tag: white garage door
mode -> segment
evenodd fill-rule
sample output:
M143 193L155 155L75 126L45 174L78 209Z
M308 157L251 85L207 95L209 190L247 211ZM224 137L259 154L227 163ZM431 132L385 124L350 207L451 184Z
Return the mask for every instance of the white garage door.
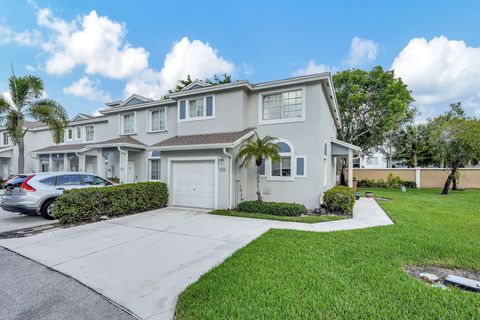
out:
M215 168L214 161L187 161L183 162L173 162L173 206L180 206L206 208L215 208Z

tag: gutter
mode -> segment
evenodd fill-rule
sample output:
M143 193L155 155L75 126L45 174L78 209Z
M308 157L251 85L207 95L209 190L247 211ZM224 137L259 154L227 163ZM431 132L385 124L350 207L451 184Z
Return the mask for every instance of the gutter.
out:
M223 148L223 154L229 158L229 174L230 178L229 185L229 209L232 209L232 202L233 196L232 192L233 190L232 186L233 180L233 174L232 167L233 167L232 163L233 159L232 160L232 155L226 151L226 148Z

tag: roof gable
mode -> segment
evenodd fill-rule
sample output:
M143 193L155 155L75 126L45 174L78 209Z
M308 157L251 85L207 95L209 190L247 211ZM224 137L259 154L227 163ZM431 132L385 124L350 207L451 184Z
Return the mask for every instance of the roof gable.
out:
M71 121L86 120L91 118L91 116L81 113L78 114L74 117L71 119Z
M211 85L205 82L206 81L199 80L197 79L182 89L181 91L185 91L197 89L203 88Z
M133 94L127 99L125 101L118 105L118 107L128 106L135 105L147 102L151 102L152 100L152 99L145 97L142 96L137 94Z

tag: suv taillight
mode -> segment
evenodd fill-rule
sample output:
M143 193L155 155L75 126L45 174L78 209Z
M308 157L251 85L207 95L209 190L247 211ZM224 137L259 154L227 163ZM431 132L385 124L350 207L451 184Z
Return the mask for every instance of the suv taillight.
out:
M36 175L30 175L21 183L20 187L26 191L30 191L32 192L36 191L36 189L29 185L28 182L31 179Z

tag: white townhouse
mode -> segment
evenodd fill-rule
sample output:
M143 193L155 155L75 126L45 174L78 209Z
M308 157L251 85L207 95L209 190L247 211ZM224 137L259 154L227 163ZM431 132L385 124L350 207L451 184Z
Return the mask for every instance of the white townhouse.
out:
M311 209L319 206L323 192L335 185L338 179L337 167L341 157L347 158L351 170L354 153L358 153L359 148L336 139L336 132L341 123L330 72L254 84L247 81L239 81L213 86L197 79L181 91L169 94L166 99L154 100L135 94L125 100L107 103L100 116L77 115L70 122L61 144L53 144L48 128L38 123L27 122L29 129L26 138L26 171L81 171L93 173L125 183L144 181L163 181L169 185L170 205L207 208L234 208L240 201L256 198L256 180L254 163L249 169L241 168L236 158L241 145L257 133L261 137L268 135L278 138L281 160L274 163L268 159L261 169L261 190L265 200L302 203ZM16 147L9 144L8 138L0 129L0 163L3 177L16 172Z

